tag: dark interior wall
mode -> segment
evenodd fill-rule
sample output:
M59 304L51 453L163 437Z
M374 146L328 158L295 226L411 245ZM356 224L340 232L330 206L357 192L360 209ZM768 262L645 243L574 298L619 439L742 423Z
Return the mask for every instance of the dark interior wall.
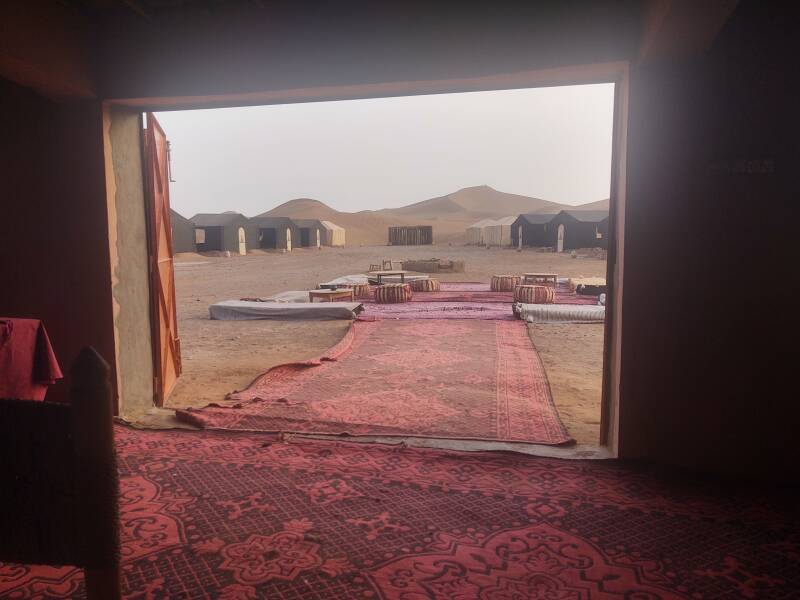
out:
M115 355L111 293L108 226L104 167L102 113L99 103L90 101L56 103L45 100L30 91L0 79L0 178L2 182L0 224L0 315L36 318L44 320L66 380L52 387L47 399L66 400L69 386L68 370L80 350L91 344L113 365Z
M469 77L552 67L618 61L632 56L639 41L641 0L549 0L529 3L503 0L487 5L457 2L356 2L315 4L313 11L304 3L282 1L263 3L236 1L209 3L177 3L172 11L166 3L147 20L125 9L107 17L97 32L102 56L114 59L100 62L98 70L102 95L107 98L128 98L230 94L320 86Z
M797 302L789 281L796 273L797 185L799 96L794 64L799 53L796 20L776 12L767 3L743 2L705 60L683 65L632 69L628 146L620 420L620 452L623 457L652 459L722 472L781 478L798 477L800 461L796 433L800 422L796 392L784 384L793 371L788 348L794 341L785 309Z

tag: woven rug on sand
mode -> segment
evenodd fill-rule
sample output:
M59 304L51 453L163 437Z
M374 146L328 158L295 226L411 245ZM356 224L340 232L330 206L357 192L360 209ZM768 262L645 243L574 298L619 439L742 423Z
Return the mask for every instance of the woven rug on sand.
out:
M515 320L510 302L450 302L434 301L430 302L414 301L409 303L393 304L386 304L370 303L364 305L364 311L357 317L361 320L394 319L473 319L496 320ZM416 295L423 292L415 292Z
M267 435L226 432L150 431L116 427L121 486L122 580L125 599L315 600L521 599L538 598L601 600L697 598L794 598L800 588L800 532L785 499L716 488L710 483L683 483L674 476L636 470L607 462L567 461L494 453L463 453L369 444L310 441L271 442ZM0 564L0 598L85 598L82 571L74 568Z
M361 435L396 435L561 444L572 442L558 415L542 363L528 336L526 325L518 321L475 320L386 320L355 322L342 341L319 360L275 367L255 380L247 389L229 396L239 404L182 410L177 412L179 418L200 427L268 431Z

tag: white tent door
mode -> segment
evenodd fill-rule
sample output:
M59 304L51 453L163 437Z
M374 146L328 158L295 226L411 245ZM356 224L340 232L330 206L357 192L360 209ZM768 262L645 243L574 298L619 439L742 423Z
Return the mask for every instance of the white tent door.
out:
M564 250L565 226L561 223L558 228L557 241L557 252L563 252Z
M320 248L321 244L320 234L320 230L318 229L316 229L316 247L319 248Z
M246 255L246 240L245 231L243 227L239 227L238 231L238 235L239 255Z
M286 250L291 252L292 248L292 242L291 231L288 227L286 230Z

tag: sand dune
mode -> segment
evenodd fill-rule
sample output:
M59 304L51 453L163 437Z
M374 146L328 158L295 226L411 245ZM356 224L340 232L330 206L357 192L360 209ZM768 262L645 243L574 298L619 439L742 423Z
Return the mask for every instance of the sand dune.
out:
M308 198L293 199L259 215L329 220L347 229L347 245L379 245L387 243L387 227L401 225L433 225L435 243L463 243L465 239L465 227L479 220L533 212L553 213L567 208L577 210L596 210L608 208L608 199L577 206L568 206L541 199L502 192L487 186L476 186L459 190L451 194L422 201L398 208L362 211L353 213L337 211L319 200Z

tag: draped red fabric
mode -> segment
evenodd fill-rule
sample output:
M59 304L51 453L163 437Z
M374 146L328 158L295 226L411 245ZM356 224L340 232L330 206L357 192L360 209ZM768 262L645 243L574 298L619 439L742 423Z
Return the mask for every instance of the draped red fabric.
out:
M43 323L36 319L12 318L0 317L0 398L8 398L44 401L48 386L63 378L60 368Z

